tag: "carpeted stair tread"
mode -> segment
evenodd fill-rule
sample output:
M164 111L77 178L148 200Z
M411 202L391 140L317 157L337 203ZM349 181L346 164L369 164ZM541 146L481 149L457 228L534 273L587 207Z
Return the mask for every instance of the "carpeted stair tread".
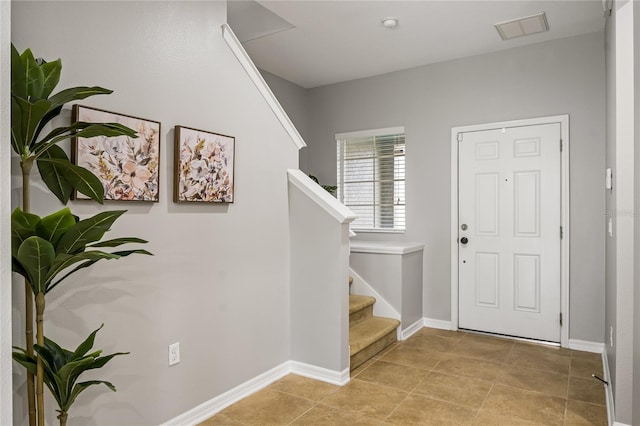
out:
M375 303L375 298L370 296L356 295L349 295L349 313L351 314L367 307Z
M353 356L377 341L381 339L394 330L400 325L400 321L395 319L373 316L351 327L349 335L350 356Z

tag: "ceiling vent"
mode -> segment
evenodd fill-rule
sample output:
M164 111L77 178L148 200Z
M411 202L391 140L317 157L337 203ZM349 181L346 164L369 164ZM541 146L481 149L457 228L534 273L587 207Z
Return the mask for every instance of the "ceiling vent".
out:
M544 12L542 12L537 14L500 23L494 25L496 28L503 40L508 40L524 36L545 32L549 30L549 26Z

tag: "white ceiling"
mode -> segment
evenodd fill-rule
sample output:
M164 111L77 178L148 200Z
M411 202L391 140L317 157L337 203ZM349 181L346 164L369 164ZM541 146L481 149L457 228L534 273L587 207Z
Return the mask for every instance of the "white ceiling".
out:
M478 0L474 1L388 1L323 1L303 0L261 1L257 2L293 26L243 43L245 48L258 67L306 88L350 80L462 57L476 55L559 38L600 31L605 27L602 0L527 1L523 0L497 1ZM494 27L496 23L534 14L545 11L551 31L507 41L503 41ZM399 27L390 30L383 27L380 21L387 16L399 18ZM231 7L229 23L243 22L244 26L260 26L257 21L247 23L247 17L237 16L231 17Z

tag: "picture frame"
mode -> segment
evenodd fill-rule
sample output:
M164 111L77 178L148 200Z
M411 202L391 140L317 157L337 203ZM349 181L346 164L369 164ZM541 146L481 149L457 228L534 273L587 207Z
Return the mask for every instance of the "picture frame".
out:
M72 111L73 122L114 123L125 125L138 133L137 139L126 136L111 137L101 136L89 138L73 138L72 162L89 170L104 184L104 201L130 201L159 202L160 146L161 122L75 104ZM74 199L81 200L90 198L74 190Z
M174 194L174 202L178 203L189 202L212 203L234 203L235 137L213 132L201 130L183 126L175 126L175 139Z

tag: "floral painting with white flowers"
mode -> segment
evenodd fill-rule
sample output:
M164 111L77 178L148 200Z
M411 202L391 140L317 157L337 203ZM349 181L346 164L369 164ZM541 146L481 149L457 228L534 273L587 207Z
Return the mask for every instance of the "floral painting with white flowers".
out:
M235 138L230 136L180 126L176 126L175 131L176 161L174 191L174 201L183 202L233 203L234 198L234 158Z
M159 200L158 182L159 178L160 123L148 120L95 109L83 106L74 105L74 115L76 121L99 123L118 123L126 126L137 132L138 138L133 138L125 136L113 137L99 136L91 138L77 138L74 151L76 164L86 168L98 177L104 186L104 200L148 201L155 202ZM85 199L84 195L77 193L76 198Z

